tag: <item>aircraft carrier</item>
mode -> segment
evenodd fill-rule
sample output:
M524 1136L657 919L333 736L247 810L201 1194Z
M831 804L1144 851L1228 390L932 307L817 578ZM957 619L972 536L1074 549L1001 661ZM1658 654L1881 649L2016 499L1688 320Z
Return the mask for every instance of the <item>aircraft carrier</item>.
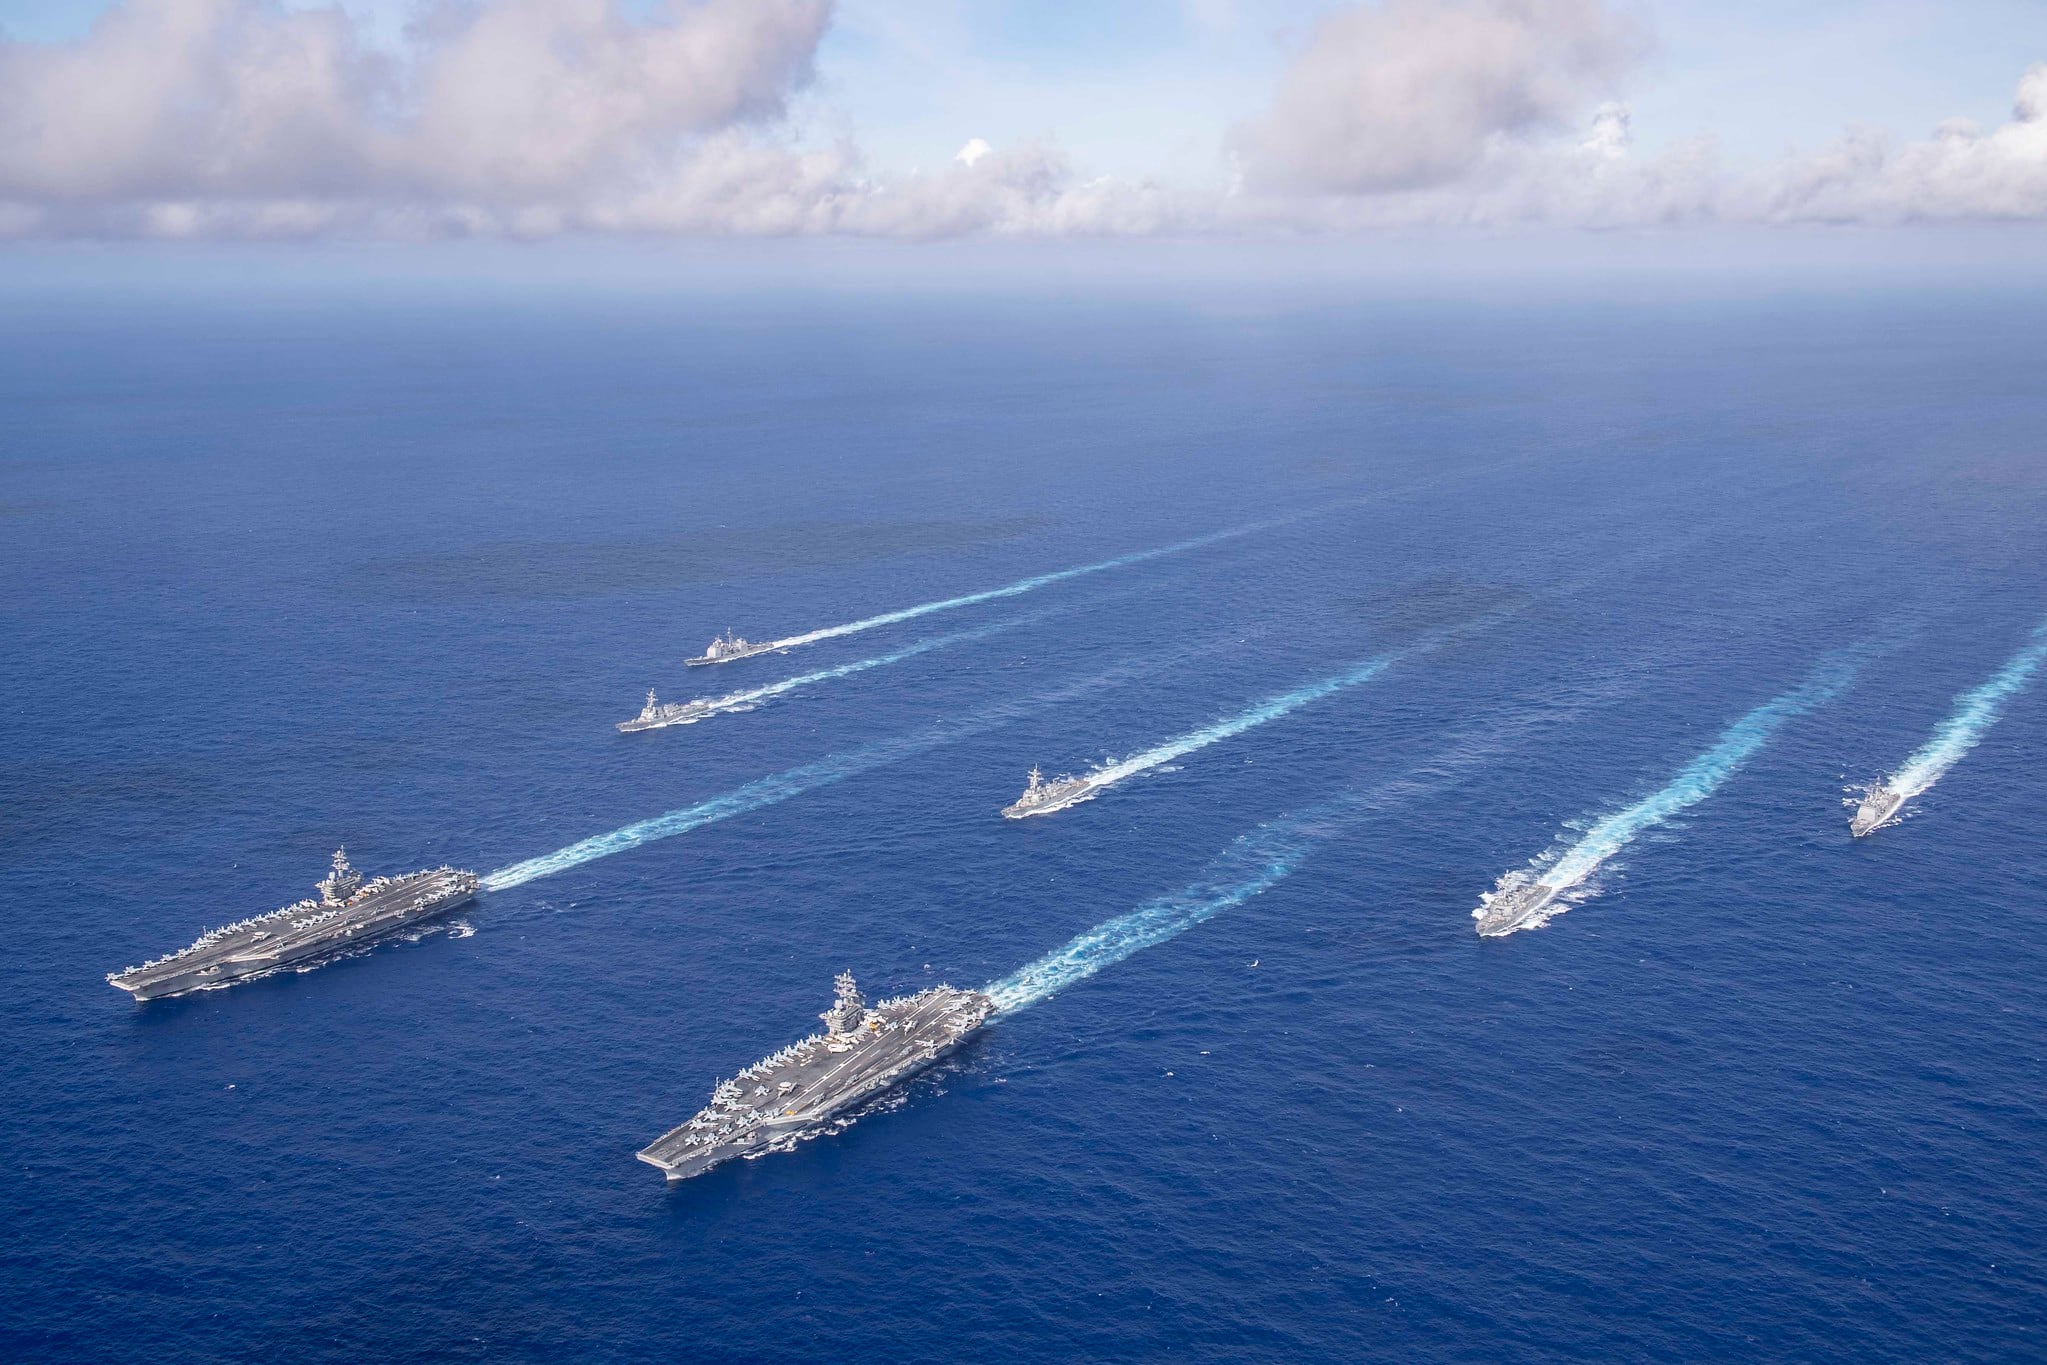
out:
M832 1130L831 1120L940 1059L982 1026L995 1007L988 995L943 985L868 1007L850 972L836 977L836 1000L821 1016L828 1028L752 1065L714 1088L710 1104L688 1121L637 1152L638 1159L660 1168L671 1181L691 1178L735 1157L756 1158Z
M718 703L709 699L698 699L683 703L658 704L654 690L650 689L642 710L636 717L616 724L619 731L629 733L694 722L716 712Z
M713 639L703 655L685 660L686 666L697 667L729 662L776 650L778 646L775 642L757 643L748 641L728 629L724 634Z
M317 884L320 896L265 915L209 931L189 947L146 964L107 975L109 983L144 1001L220 987L282 968L315 961L380 938L470 900L479 888L474 872L446 867L365 882L337 849L329 876Z
M1478 935L1490 937L1505 936L1525 927L1533 927L1544 910L1555 900L1561 889L1538 882L1528 882L1496 890L1473 914Z
M1895 790L1885 783L1878 783L1868 792L1851 819L1850 826L1852 836L1858 838L1868 835L1888 822L1896 815L1906 798L1905 794Z
M1098 775L1071 776L1067 775L1047 781L1035 765L1027 776L1027 786L1017 800L1000 812L1005 818L1018 819L1055 812L1092 797L1101 785Z

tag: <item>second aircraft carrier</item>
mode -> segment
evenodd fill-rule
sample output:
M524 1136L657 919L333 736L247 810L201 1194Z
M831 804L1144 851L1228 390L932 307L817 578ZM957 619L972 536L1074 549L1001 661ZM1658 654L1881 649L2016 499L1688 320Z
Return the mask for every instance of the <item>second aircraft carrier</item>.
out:
M715 1087L709 1106L637 1153L638 1159L660 1168L671 1181L694 1177L728 1160L785 1150L829 1130L834 1120L885 1089L935 1063L981 1027L995 1006L985 993L940 986L868 1007L850 972L837 977L835 1003L821 1015L828 1029L781 1050Z
M474 872L446 867L365 882L337 849L329 876L318 883L319 896L268 914L212 930L184 949L146 964L108 975L108 982L142 1001L220 987L287 967L313 962L383 937L469 900L479 888Z

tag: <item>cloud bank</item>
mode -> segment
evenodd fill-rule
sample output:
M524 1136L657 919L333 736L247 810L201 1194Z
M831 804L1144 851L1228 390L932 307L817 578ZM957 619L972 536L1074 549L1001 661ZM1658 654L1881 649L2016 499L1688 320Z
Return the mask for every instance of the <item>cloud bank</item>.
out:
M1876 223L2047 218L2047 63L2023 73L2010 120L1988 130L1955 121L1911 142L1860 131L1761 169L1729 170L1707 138L1640 155L1622 97L1650 46L1641 25L1603 0L1374 0L1331 12L1293 52L1268 101L1217 153L1236 168L1228 190L1082 176L1051 146L992 147L977 137L936 172L888 175L869 165L852 139L808 140L790 110L812 85L818 47L832 19L831 0L660 0L628 10L617 0L424 0L398 45L375 43L343 10L288 8L278 0L120 0L82 40L54 45L0 41L0 237L554 236L559 234L850 235L905 238L1355 232L1379 227L1542 224L1595 228L1706 223Z

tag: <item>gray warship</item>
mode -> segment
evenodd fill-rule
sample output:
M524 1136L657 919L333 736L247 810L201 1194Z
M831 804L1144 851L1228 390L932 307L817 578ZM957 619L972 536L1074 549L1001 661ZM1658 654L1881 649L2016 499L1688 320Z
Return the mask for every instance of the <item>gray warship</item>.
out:
M685 660L686 666L697 667L724 663L776 650L779 646L774 642L757 643L747 641L729 629L722 635L714 638L707 647L703 655Z
M1907 796L1881 781L1869 790L1850 821L1851 836L1858 838L1868 835L1895 817Z
M942 985L869 1007L849 971L836 977L836 1000L821 1016L828 1028L755 1063L714 1088L710 1104L688 1121L638 1151L638 1159L660 1168L671 1182L694 1177L732 1158L756 1158L830 1131L833 1119L940 1059L983 1025L995 1006L986 994Z
M1038 767L1034 766L1027 775L1027 786L1017 800L1000 812L1005 818L1020 819L1035 815L1049 814L1090 798L1101 785L1100 774L1078 776L1066 775L1047 781Z
M313 961L374 940L445 911L474 897L479 882L474 872L445 867L364 882L340 850L335 851L330 875L317 884L320 895L274 912L209 931L186 949L106 977L110 984L143 1001L220 987L285 967Z
M718 703L709 699L698 699L683 703L657 704L655 691L650 689L642 710L636 717L617 723L617 730L629 733L694 722L716 712Z
M1481 906L1473 912L1479 936L1494 937L1505 936L1525 927L1533 927L1544 910L1555 900L1561 889L1537 881L1502 887L1486 898Z

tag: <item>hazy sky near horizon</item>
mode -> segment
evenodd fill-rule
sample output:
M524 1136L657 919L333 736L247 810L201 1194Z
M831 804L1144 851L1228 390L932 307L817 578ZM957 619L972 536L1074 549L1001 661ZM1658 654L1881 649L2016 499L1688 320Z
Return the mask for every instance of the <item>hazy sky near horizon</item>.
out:
M1681 227L1731 223L1895 223L2047 220L2047 6L2035 0L1774 4L1751 0L1135 0L1107 6L1058 0L344 0L339 6L256 0L0 0L0 237L831 235L902 237L1356 233L1420 227Z

